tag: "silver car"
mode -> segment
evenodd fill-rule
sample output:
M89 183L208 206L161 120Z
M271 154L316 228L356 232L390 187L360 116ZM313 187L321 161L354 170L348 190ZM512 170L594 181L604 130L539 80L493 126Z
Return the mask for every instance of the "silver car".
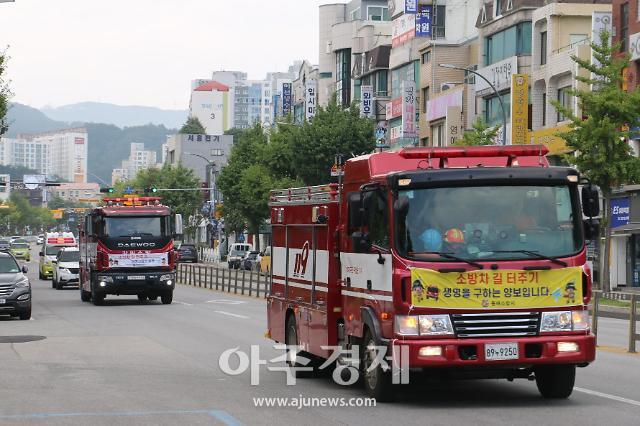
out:
M68 285L79 286L79 267L80 253L78 247L65 247L59 251L54 262L55 264L53 272L52 287L59 290Z
M0 252L0 315L9 315L18 317L22 320L27 320L31 318L31 288L29 280L26 274L27 270L26 266L20 268L16 260L10 253Z

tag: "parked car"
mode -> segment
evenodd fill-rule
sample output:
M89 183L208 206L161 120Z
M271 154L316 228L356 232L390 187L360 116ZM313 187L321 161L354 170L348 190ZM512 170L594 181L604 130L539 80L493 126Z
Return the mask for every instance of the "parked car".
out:
M251 251L251 245L246 243L232 243L227 259L229 269L239 269L241 266L241 262L244 256L247 252Z
M0 251L9 251L10 249L10 241L7 239L0 239Z
M4 252L0 252L0 314L7 314L18 317L22 320L27 320L31 318L31 289L29 280L26 274L28 270L26 266L20 268L15 258L10 253Z
M11 236L10 238L10 242L13 242L19 239L22 239L22 236Z
M79 269L80 253L78 247L65 247L58 252L55 263L52 282L52 287L59 290L68 285L79 285Z
M198 253L195 245L187 244L182 244L178 250L178 256L179 254L178 261L181 262L187 262L198 263Z
M241 262L241 269L253 271L258 270L259 264L259 251L251 251L246 253Z
M38 235L37 240L38 241L36 241L38 245L42 245L44 242L44 235Z
M20 239L18 239L10 244L10 252L15 258L19 259L23 259L28 262L30 261L30 247L27 241Z

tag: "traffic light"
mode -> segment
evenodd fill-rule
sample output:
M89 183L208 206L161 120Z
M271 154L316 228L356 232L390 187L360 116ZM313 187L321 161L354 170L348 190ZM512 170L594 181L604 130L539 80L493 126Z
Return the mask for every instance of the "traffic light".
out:
M111 194L115 192L114 188L110 187L108 188L100 188L100 193L106 193Z
M158 189L155 187L149 187L144 189L145 194L154 194L158 192Z

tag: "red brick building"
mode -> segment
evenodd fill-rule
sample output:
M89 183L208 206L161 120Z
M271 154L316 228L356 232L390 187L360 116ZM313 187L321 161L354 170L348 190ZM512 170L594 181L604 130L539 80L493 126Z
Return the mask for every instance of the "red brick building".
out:
M627 51L631 56L631 62L626 72L627 90L634 90L640 83L640 0L612 0L613 29L613 43L620 43L620 54Z

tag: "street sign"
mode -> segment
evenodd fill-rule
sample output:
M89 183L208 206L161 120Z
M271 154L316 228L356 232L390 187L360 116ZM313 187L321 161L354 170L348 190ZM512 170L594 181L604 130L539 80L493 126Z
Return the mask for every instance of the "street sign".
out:
M344 175L344 171L342 168L338 168L337 164L333 163L335 164L331 167L331 176L333 177L342 176Z
M127 186L124 190L124 193L127 194L132 194L134 191L132 187L131 186Z

